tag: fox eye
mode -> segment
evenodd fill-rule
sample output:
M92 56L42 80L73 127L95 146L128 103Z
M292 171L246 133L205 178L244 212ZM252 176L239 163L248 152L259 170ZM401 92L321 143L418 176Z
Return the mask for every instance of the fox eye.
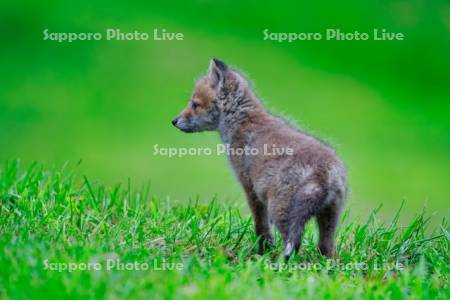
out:
M191 105L192 109L196 110L195 109L199 106L199 103L194 101L191 101Z

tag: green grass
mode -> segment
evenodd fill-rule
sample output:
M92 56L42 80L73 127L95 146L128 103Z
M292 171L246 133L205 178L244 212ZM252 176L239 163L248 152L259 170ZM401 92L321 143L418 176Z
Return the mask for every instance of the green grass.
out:
M221 204L219 197L206 206L191 200L187 206L153 198L151 188L135 189L130 182L124 187L107 188L71 171L48 171L41 165L33 164L25 171L20 171L17 161L2 164L0 175L0 298L100 298L159 299L188 297L198 299L244 298L251 299L293 298L356 299L360 298L379 299L391 298L448 299L449 255L449 230L448 219L435 228L426 228L430 218L422 211L405 227L398 225L399 213L391 222L380 223L377 217L378 209L363 218L368 221L351 221L345 213L337 234L337 254L341 268L325 268L328 262L318 254L316 248L317 232L313 222L307 228L301 253L285 266L277 256L281 251L281 241L277 235L277 248L263 257L256 255L256 240L250 216L241 214L238 205ZM107 270L107 261L117 259L124 263L148 264L150 270ZM100 270L82 271L46 270L48 263L52 269L61 268L69 263L80 268L87 263ZM177 262L181 270L156 270L165 263L170 268ZM356 263L363 263L361 270L354 267ZM312 266L311 270L303 270L306 264ZM341 264L351 264L345 269ZM402 268L390 268L396 264Z

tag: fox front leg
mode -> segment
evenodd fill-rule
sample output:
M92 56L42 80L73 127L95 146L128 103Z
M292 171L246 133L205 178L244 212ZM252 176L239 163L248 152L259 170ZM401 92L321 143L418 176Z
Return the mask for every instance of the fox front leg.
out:
M247 198L252 214L255 226L255 231L258 239L258 254L262 256L265 250L271 248L274 244L273 237L270 228L270 222L269 220L267 207L263 202L259 201L255 193L251 191L252 192L247 193Z

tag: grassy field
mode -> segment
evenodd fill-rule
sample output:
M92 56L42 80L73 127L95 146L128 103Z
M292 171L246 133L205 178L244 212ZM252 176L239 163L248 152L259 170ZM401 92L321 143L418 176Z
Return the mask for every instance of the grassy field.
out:
M243 71L253 83L257 93L271 112L285 115L313 134L331 143L347 165L351 190L348 204L352 215L366 214L383 202L385 209L380 211L380 218L391 219L397 207L406 200L399 223L406 224L423 205L441 218L449 215L450 149L450 55L450 33L448 1L437 0L421 1L324 1L313 3L288 0L272 2L245 0L238 2L208 0L182 1L136 1L132 4L100 0L61 1L41 0L24 4L8 1L0 2L0 31L3 37L0 49L0 161L18 158L27 163L36 160L58 168L68 161L72 167L80 161L79 172L108 185L127 182L128 175L136 185L152 180L152 194L162 200L167 196L183 205L188 197L198 197L204 205L215 193L225 202L243 201L244 196L228 168L225 156L188 156L175 158L153 155L153 145L169 147L215 148L220 141L215 133L187 135L173 128L170 122L186 104L191 94L194 80L207 71L209 60L214 56ZM376 28L405 33L405 41L303 41L288 43L264 40L263 29L273 32L323 32L328 28L339 28L343 31L371 32ZM184 33L184 41L82 41L67 43L43 40L43 30L54 32L104 32L108 28L117 28L124 32L140 31L152 34L154 29ZM188 175L180 174L180 170L190 170Z
M108 187L91 182L88 177L69 171L45 170L40 164L33 164L21 172L16 161L2 165L0 176L0 298L9 299L94 298L165 299L189 297L195 299L292 299L297 297L316 299L448 299L450 295L448 287L449 271L449 229L448 218L433 228L427 228L429 218L425 212L417 212L416 216L406 227L398 224L399 211L390 222L380 222L375 211L362 219L350 220L346 212L337 234L337 259L328 261L316 251L317 232L312 222L307 228L300 254L287 264L278 258L281 248L279 235L275 250L262 257L256 255L256 240L250 216L242 214L238 205L221 204L220 196L210 200L209 205L199 204L194 199L184 204L153 198L151 187L136 188L129 182L127 186Z

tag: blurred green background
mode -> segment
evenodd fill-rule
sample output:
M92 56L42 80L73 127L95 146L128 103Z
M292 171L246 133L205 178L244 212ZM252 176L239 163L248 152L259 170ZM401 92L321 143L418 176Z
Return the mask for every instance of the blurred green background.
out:
M335 145L348 166L351 190L348 206L354 214L363 214L383 202L385 217L391 216L404 198L406 216L414 215L426 204L436 220L448 214L450 195L450 7L449 1L326 1L319 4L290 2L232 1L155 2L143 1L118 3L82 0L77 2L51 1L21 3L8 1L0 3L0 67L0 161L18 157L24 166L34 159L56 169L69 161L69 168L94 180L108 184L125 183L130 176L133 185L138 186L150 180L152 190L157 196L182 201L197 197L202 201L209 201L216 193L220 201L235 201L245 206L241 190L228 167L225 157L201 156L174 158L153 155L153 145L180 147L213 147L220 142L216 133L187 135L173 128L170 122L187 103L196 78L205 72L211 57L217 57L245 72L253 82L257 92L271 111L296 119L301 126ZM104 32L108 28L118 28L124 32L136 30L151 33L155 28L184 33L184 41L80 41L69 43L43 41L43 31L46 27L51 32ZM322 32L327 28L339 28L343 31L371 32L375 28L405 33L405 41L300 41L289 43L262 40L265 28L272 32Z

